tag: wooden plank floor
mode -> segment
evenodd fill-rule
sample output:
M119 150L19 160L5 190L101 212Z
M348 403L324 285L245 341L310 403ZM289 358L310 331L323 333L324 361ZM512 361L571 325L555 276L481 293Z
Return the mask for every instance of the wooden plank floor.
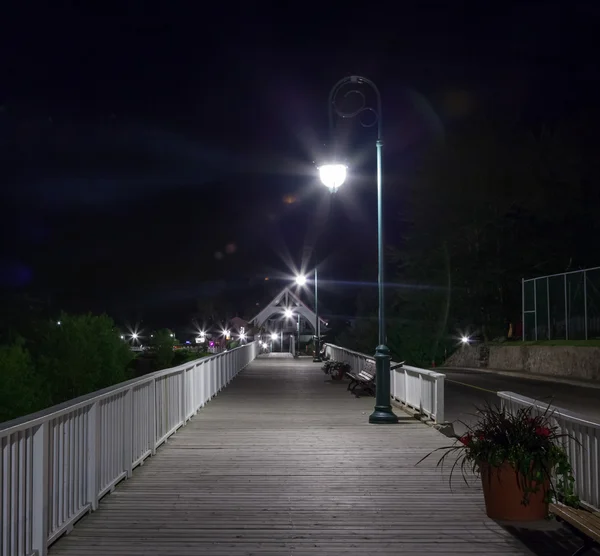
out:
M531 554L502 528L485 516L480 488L468 488L457 475L451 494L447 481L435 466L436 458L415 468L415 463L428 451L451 442L438 432L402 414L402 424L389 426L367 424L374 398L355 398L346 391L346 384L329 383L318 365L306 360L258 358L131 477L101 502L98 511L82 519L70 534L51 547L50 556L223 555L343 555L347 556L444 554L515 555Z

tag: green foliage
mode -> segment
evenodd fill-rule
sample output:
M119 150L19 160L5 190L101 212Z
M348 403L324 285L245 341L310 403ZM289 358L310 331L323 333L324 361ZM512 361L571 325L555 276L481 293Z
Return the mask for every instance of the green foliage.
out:
M455 468L460 468L466 481L465 471L476 473L483 464L498 468L505 463L509 463L513 469L520 474L523 493L522 504L527 505L531 494L539 491L545 483L549 482L548 501L557 500L574 506L579 502L574 492L574 476L564 444L565 437L573 438L567 434L561 433L559 427L551 424L551 414L547 410L544 414L532 416L533 406L523 407L513 414L505 409L488 403L485 407L477 409L477 422L471 426L463 423L469 431L458 439L453 446L440 448L421 459L419 463L437 451L445 451L437 465L442 465L450 454L458 457L453 464L450 479Z
M323 373L330 375L334 378L342 378L345 374L351 370L350 364L346 362L333 360L330 359L325 362L322 367Z
M187 362L196 360L197 359L212 355L207 352L200 352L191 350L182 349L175 351L174 356L172 363L172 366L177 366Z
M61 326L53 322L47 322L41 331L41 335L30 348L34 357L36 371L48 386L52 403L59 403L76 397L126 380L130 378L127 368L133 356L127 345L120 339L114 323L108 316L80 315L75 316L63 314L60 317Z
M174 352L173 348L177 341L172 331L168 329L161 329L154 333L150 343L155 360L155 366L157 370L168 368L174 366Z
M403 286L387 293L388 345L400 357L418 365L439 362L445 353L452 350L460 333L480 333L486 340L506 334L506 320L518 321L520 314L521 277L545 270L557 272L567 266L575 248L562 226L556 226L557 217L582 220L580 165L575 137L565 128L545 129L535 135L510 123L478 121L450 129L445 143L434 145L421 162L403 215L404 237L401 243L388 249L388 263L395 265L395 282ZM355 334L346 347L360 349Z
M26 348L23 339L19 339L12 344L0 346L0 423L38 410L50 404L49 394L40 376L36 374L30 354Z
M106 316L81 315L75 316L61 314L59 326L56 321L36 320L27 327L30 333L27 338L20 338L0 346L0 422L18 417L112 385L131 378L129 366L133 356L127 345L121 340L112 320Z

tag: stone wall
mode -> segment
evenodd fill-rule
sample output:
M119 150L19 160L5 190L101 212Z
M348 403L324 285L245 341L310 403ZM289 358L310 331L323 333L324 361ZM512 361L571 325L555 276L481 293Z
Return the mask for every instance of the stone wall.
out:
M445 366L456 367L489 368L499 370L520 371L524 373L563 377L578 379L600 381L600 348L594 347L560 346L524 346L516 344L497 346L465 346L460 348L446 361Z

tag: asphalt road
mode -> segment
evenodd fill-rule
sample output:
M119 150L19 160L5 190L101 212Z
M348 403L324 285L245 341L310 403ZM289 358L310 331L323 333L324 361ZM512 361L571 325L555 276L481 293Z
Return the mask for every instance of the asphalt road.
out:
M475 412L475 406L480 406L487 401L499 404L500 400L495 393L499 391L508 391L523 395L546 403L552 401L553 405L566 409L591 418L595 421L600 422L600 388L595 388L562 383L527 379L511 376L485 373L474 370L439 368L438 371L446 375L445 388L445 411L446 421L454 423L454 429L457 434L463 434L467 428L459 420L471 424L476 420L471 414Z

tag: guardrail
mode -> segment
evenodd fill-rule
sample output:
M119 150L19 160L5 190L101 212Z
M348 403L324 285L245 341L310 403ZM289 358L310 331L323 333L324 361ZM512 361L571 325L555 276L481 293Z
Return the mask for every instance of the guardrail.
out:
M403 365L390 372L391 398L404 406L418 411L438 423L444 423L444 385L445 375L436 372L407 365ZM326 353L333 359L349 363L353 370L361 371L367 359L373 360L375 357L330 344L325 344ZM392 361L391 366L399 364Z
M547 411L550 418L554 425L559 427L562 433L569 434L570 438L565 438L565 444L574 473L575 481L575 491L584 506L593 511L600 511L600 423L594 422L586 417L552 405L510 392L498 392L503 407L513 414L521 408L532 406L533 414L542 414Z
M160 371L86 395L31 415L0 424L0 554L8 556L45 556L49 545L71 529L76 521L86 513L97 509L99 500L139 465L194 415L256 357L258 350L257 342L212 356Z

